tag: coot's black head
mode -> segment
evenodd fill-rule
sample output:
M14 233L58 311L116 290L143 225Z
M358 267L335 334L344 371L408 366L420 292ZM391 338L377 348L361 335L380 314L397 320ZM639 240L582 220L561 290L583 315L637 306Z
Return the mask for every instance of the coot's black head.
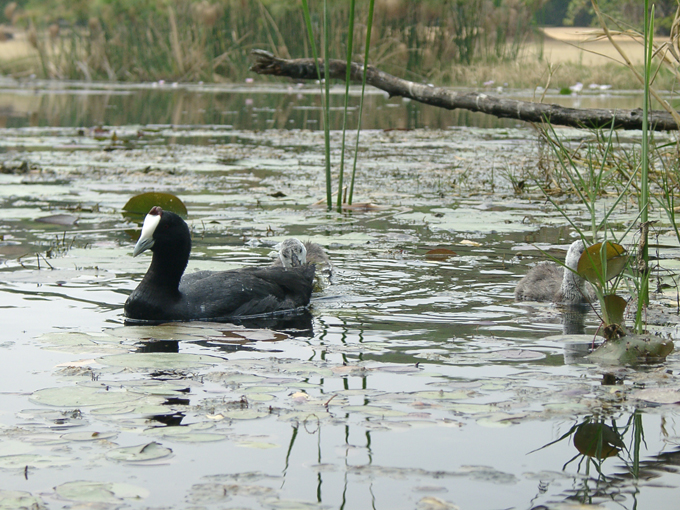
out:
M149 249L154 253L154 259L161 258L180 266L182 271L186 266L191 248L191 236L188 226L181 217L174 213L162 210L160 206L154 206L145 218L140 237L133 250L134 257Z

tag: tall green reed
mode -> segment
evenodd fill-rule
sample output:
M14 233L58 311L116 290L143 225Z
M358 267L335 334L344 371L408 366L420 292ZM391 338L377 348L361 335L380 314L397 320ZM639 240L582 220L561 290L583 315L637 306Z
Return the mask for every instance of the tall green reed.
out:
M641 233L642 237L641 242L642 249L640 255L641 260L638 260L640 275L636 320L636 328L640 334L643 328L642 321L643 309L649 304L649 265L648 242L648 229L644 227L648 222L649 212L649 184L648 180L649 170L649 135L648 116L650 104L650 86L652 78L652 60L654 25L654 5L649 10L649 0L645 0L644 75L644 93L642 139L641 145L642 157L640 193L640 220L643 226Z
M365 40L362 79L362 84L359 111L357 126L357 131L355 143L354 156L351 181L349 193L348 204L353 204L353 194L355 183L359 146L359 142L362 122L366 80L373 23L374 7L374 0L370 0L367 21L366 39Z

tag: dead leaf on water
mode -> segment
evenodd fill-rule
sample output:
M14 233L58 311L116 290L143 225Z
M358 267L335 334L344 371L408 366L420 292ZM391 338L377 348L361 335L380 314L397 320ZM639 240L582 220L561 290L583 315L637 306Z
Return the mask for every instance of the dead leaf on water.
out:
M430 250L425 253L425 258L429 260L445 260L450 257L457 255L454 251L444 248L436 248Z

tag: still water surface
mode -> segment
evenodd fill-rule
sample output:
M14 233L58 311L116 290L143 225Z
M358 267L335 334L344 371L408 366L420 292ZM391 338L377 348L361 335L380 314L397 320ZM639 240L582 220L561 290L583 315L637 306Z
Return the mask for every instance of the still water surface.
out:
M91 504L101 508L398 508L443 509L565 508L567 504L590 503L606 508L677 508L679 441L678 407L644 401L640 389L678 388L679 358L674 353L664 365L640 368L603 367L587 362L561 334L567 332L595 333L596 314L567 314L550 305L516 305L513 287L530 265L543 258L535 244L561 258L572 236L564 221L536 195L514 196L511 182L537 166L537 135L525 125L457 112L446 112L371 94L361 139L356 197L380 207L338 214L313 205L324 197L323 158L316 93L311 89L285 86L220 88L160 86L131 88L8 89L0 94L4 127L0 139L0 302L2 363L0 433L0 501L8 508L63 508ZM208 324L147 329L122 326L122 304L148 267L149 257L131 258L136 226L120 213L130 196L149 190L173 192L187 204L194 246L188 271L270 264L272 245L290 235L324 244L336 268L332 284L315 294L310 314L285 323L230 325ZM574 448L574 428L590 420L618 430L621 452L597 465ZM431 248L448 248L456 254L443 260L426 256ZM578 204L563 203L577 221L588 221ZM665 257L678 256L677 242L667 236ZM563 99L595 107L602 97ZM612 219L625 224L636 214L623 210ZM334 158L338 162L340 133L333 132ZM628 96L607 99L627 108Z

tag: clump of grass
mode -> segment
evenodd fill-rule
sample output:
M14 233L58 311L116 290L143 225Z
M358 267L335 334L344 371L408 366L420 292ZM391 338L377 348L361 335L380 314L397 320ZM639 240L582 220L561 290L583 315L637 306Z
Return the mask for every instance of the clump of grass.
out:
M35 60L34 72L45 77L130 80L239 81L246 77L249 51L258 46L284 57L309 55L309 41L299 34L305 23L296 0L251 3L234 0L172 1L153 0L143 3L99 2L67 4L61 3L59 9L44 8L43 0L35 0L27 11L16 7L11 13L12 21L27 29L34 23L36 45L46 47ZM424 81L438 81L447 85L458 66L487 62L493 65L514 59L520 54L529 34L533 33L533 15L538 7L535 1L523 0L512 2L470 2L458 0L442 5L439 1L411 2L396 0L383 4L375 21L370 46L374 64L393 74ZM321 22L327 25L330 58L346 58L343 52L351 32L365 42L372 0L357 0L353 2L328 2L324 18L314 17L315 28ZM359 22L352 28L348 22L352 11ZM48 50L51 29L54 51ZM361 48L356 48L355 58L366 52Z

